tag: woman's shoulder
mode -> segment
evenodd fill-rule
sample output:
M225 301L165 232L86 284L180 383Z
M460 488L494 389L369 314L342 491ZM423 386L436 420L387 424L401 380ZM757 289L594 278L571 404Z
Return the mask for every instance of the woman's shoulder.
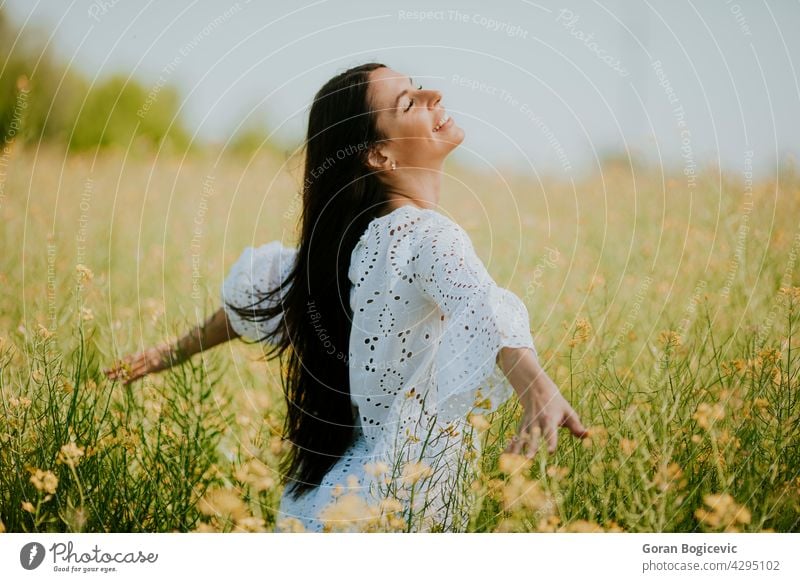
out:
M373 220L365 236L373 229L380 233L384 233L392 237L411 238L415 240L420 240L429 235L439 233L456 233L460 235L466 234L463 228L456 222L440 210L420 207L412 204L407 204Z
M370 260L379 260L390 261L394 267L411 263L414 257L443 249L461 248L472 245L467 233L459 224L440 211L432 208L422 208L415 205L404 205L384 215L372 220L356 245L351 256L351 271L357 268L357 264Z
M275 263L280 264L292 260L297 251L295 247L285 245L281 240L273 240L265 243L246 247L242 250L231 268L234 269L240 269L251 268L255 266L263 266L265 263L271 265Z
M280 240L273 240L268 242L254 246L248 246L243 249L236 260L229 269L223 288L229 291L241 287L257 286L266 287L276 285L278 280L285 278L293 266L297 251L296 247L284 245Z

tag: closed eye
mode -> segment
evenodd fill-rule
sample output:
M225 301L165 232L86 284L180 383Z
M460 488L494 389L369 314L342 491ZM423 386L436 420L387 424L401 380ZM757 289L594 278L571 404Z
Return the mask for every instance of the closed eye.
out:
M404 111L404 112L408 112L410 110L414 103L414 99L412 98L410 101L409 105ZM417 86L418 90L422 90L422 86L421 84Z

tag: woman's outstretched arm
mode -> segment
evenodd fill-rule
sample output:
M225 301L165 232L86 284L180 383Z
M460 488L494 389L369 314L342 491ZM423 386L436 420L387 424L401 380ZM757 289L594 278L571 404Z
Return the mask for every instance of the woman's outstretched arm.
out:
M557 446L558 428L562 426L567 428L574 437L583 438L589 436L587 429L583 426L576 412L564 398L555 384L541 367L535 354L531 349L503 347L498 353L497 362L518 395L524 411L517 433L504 451L534 457L539 447L540 437L546 441L548 453L554 453Z
M224 308L220 308L203 325L195 327L188 333L173 344L165 343L125 357L110 368L103 371L112 380L120 380L127 384L150 373L158 372L173 366L186 360L195 354L240 336L231 326Z

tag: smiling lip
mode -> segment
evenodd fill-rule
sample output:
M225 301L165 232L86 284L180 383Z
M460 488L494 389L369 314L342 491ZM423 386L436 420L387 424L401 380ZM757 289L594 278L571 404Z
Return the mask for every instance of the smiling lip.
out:
M448 114L446 114L448 118L446 122L437 128L436 127L432 130L435 132L438 132L452 125L452 121L453 121L452 117Z

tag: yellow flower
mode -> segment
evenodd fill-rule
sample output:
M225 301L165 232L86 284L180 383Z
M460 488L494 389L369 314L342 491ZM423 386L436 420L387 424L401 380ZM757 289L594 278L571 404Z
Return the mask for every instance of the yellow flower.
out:
M420 438L413 434L411 432L410 428L406 428L406 432L405 435L407 440L411 443L416 443L420 441Z
M276 455L280 455L287 448L285 442L283 438L279 436L273 436L270 440L269 447L272 454Z
M320 518L323 522L323 529L327 532L337 529L350 529L354 527L359 530L369 529L380 517L380 509L376 506L371 506L360 496L354 493L349 493L340 496L323 508L320 514Z
M92 280L94 276L93 272L86 266L82 264L76 264L76 275L79 283Z
M381 501L380 506L382 510L386 513L394 513L403 511L403 506L401 502L394 498L386 498Z
M35 508L32 503L28 501L24 501L21 505L22 509L30 513L34 513L35 512Z
M539 521L537 527L537 531L542 532L547 532L554 533L561 522L561 520L558 516L554 515L549 515L551 516L544 517Z
M663 492L673 488L680 489L685 488L688 482L683 476L683 471L678 463L672 462L665 467L661 467L655 476L653 483Z
M751 512L743 506L736 503L732 496L727 493L722 494L708 494L704 496L704 503L708 508L700 508L695 511L695 515L698 520L705 525L714 529L724 528L725 532L732 532L739 531L739 526L745 524L749 524L751 520Z
M569 347L574 347L588 341L592 331L592 327L588 320L584 318L579 318L575 324L576 328L572 338L568 343Z
M402 479L405 484L410 485L414 485L420 480L432 475L433 471L429 465L422 462L410 462L405 464L402 473Z
M556 481L560 481L568 475L571 470L567 467L559 467L555 465L547 466L546 472L549 477Z
M782 355L780 349L774 348L762 348L758 354L767 365L773 365L781 359Z
M299 519L292 517L288 518L283 518L276 522L276 528L278 532L289 533L303 533L307 531Z
M515 508L538 510L545 506L549 499L546 493L542 489L538 481L533 481L526 478L520 474L512 475L503 490L503 510L510 511Z
M672 348L679 347L682 343L680 334L674 331L668 330L660 332L659 340L665 348Z
M724 429L720 434L718 438L719 444L724 447L726 447L729 445L735 450L741 449L741 442L739 438L732 435L728 429Z
M449 438L450 437L456 437L461 433L455 428L454 424L451 423L446 426L439 428L439 435L443 435L447 434Z
M58 479L55 474L49 471L44 471L36 468L30 478L30 482L35 486L38 491L44 491L50 494L55 494L58 483Z
M43 339L47 339L52 338L53 334L49 329L44 326L40 324L37 324L37 331L39 336Z
M218 487L208 490L198 503L198 510L203 514L209 516L221 517L227 519L231 519L238 522L250 516L246 505L237 492L231 489Z
M253 516L248 516L235 521L234 532L265 532L265 521L261 518Z
M10 399L12 406L17 406L23 409L27 409L31 407L32 402L29 398L22 396L24 397L15 398L13 397Z
M603 532L604 530L600 525L592 521L589 521L580 519L566 525L561 531L573 533L594 533Z
M713 405L706 403L700 403L697 408L693 416L693 418L697 421L698 425L705 429L709 429L716 421L721 421L724 417L724 409L722 405L718 403L714 403Z
M73 442L71 442L62 446L56 460L60 463L66 464L73 467L79 462L80 458L84 455L84 451Z
M266 491L272 489L275 485L274 479L271 476L268 467L258 459L253 458L237 468L234 472L234 476L241 482L249 484L255 492Z
M625 456L631 456L634 452L638 446L638 442L634 439L621 438L620 443L620 447Z
M92 310L89 308L81 306L80 310L81 312L81 319L84 321L91 321L95 318L94 317Z
M478 408L488 410L492 408L491 398L485 397L480 389L476 389L475 398L472 405L473 408Z
M607 430L602 426L593 426L587 427L588 436L582 439L581 440L581 445L588 450L595 446L603 447L607 443L608 437Z
M498 467L501 472L511 475L529 470L533 463L531 459L529 459L522 455L514 453L502 453L499 459Z
M370 475L377 477L387 473L390 469L389 465L383 462L377 462L373 463L369 463L365 465L365 472Z
M496 533L514 533L520 531L522 527L519 519L512 517L502 518L493 531Z
M784 301L788 302L789 306L792 307L795 301L800 300L800 287L781 287L779 291L779 295L783 298Z
M490 428L490 424L483 414L471 414L468 419L470 424L477 430L480 432L482 432Z
M505 482L501 479L491 479L486 482L487 490L487 496L492 499L498 499L502 496L502 492L505 485Z

